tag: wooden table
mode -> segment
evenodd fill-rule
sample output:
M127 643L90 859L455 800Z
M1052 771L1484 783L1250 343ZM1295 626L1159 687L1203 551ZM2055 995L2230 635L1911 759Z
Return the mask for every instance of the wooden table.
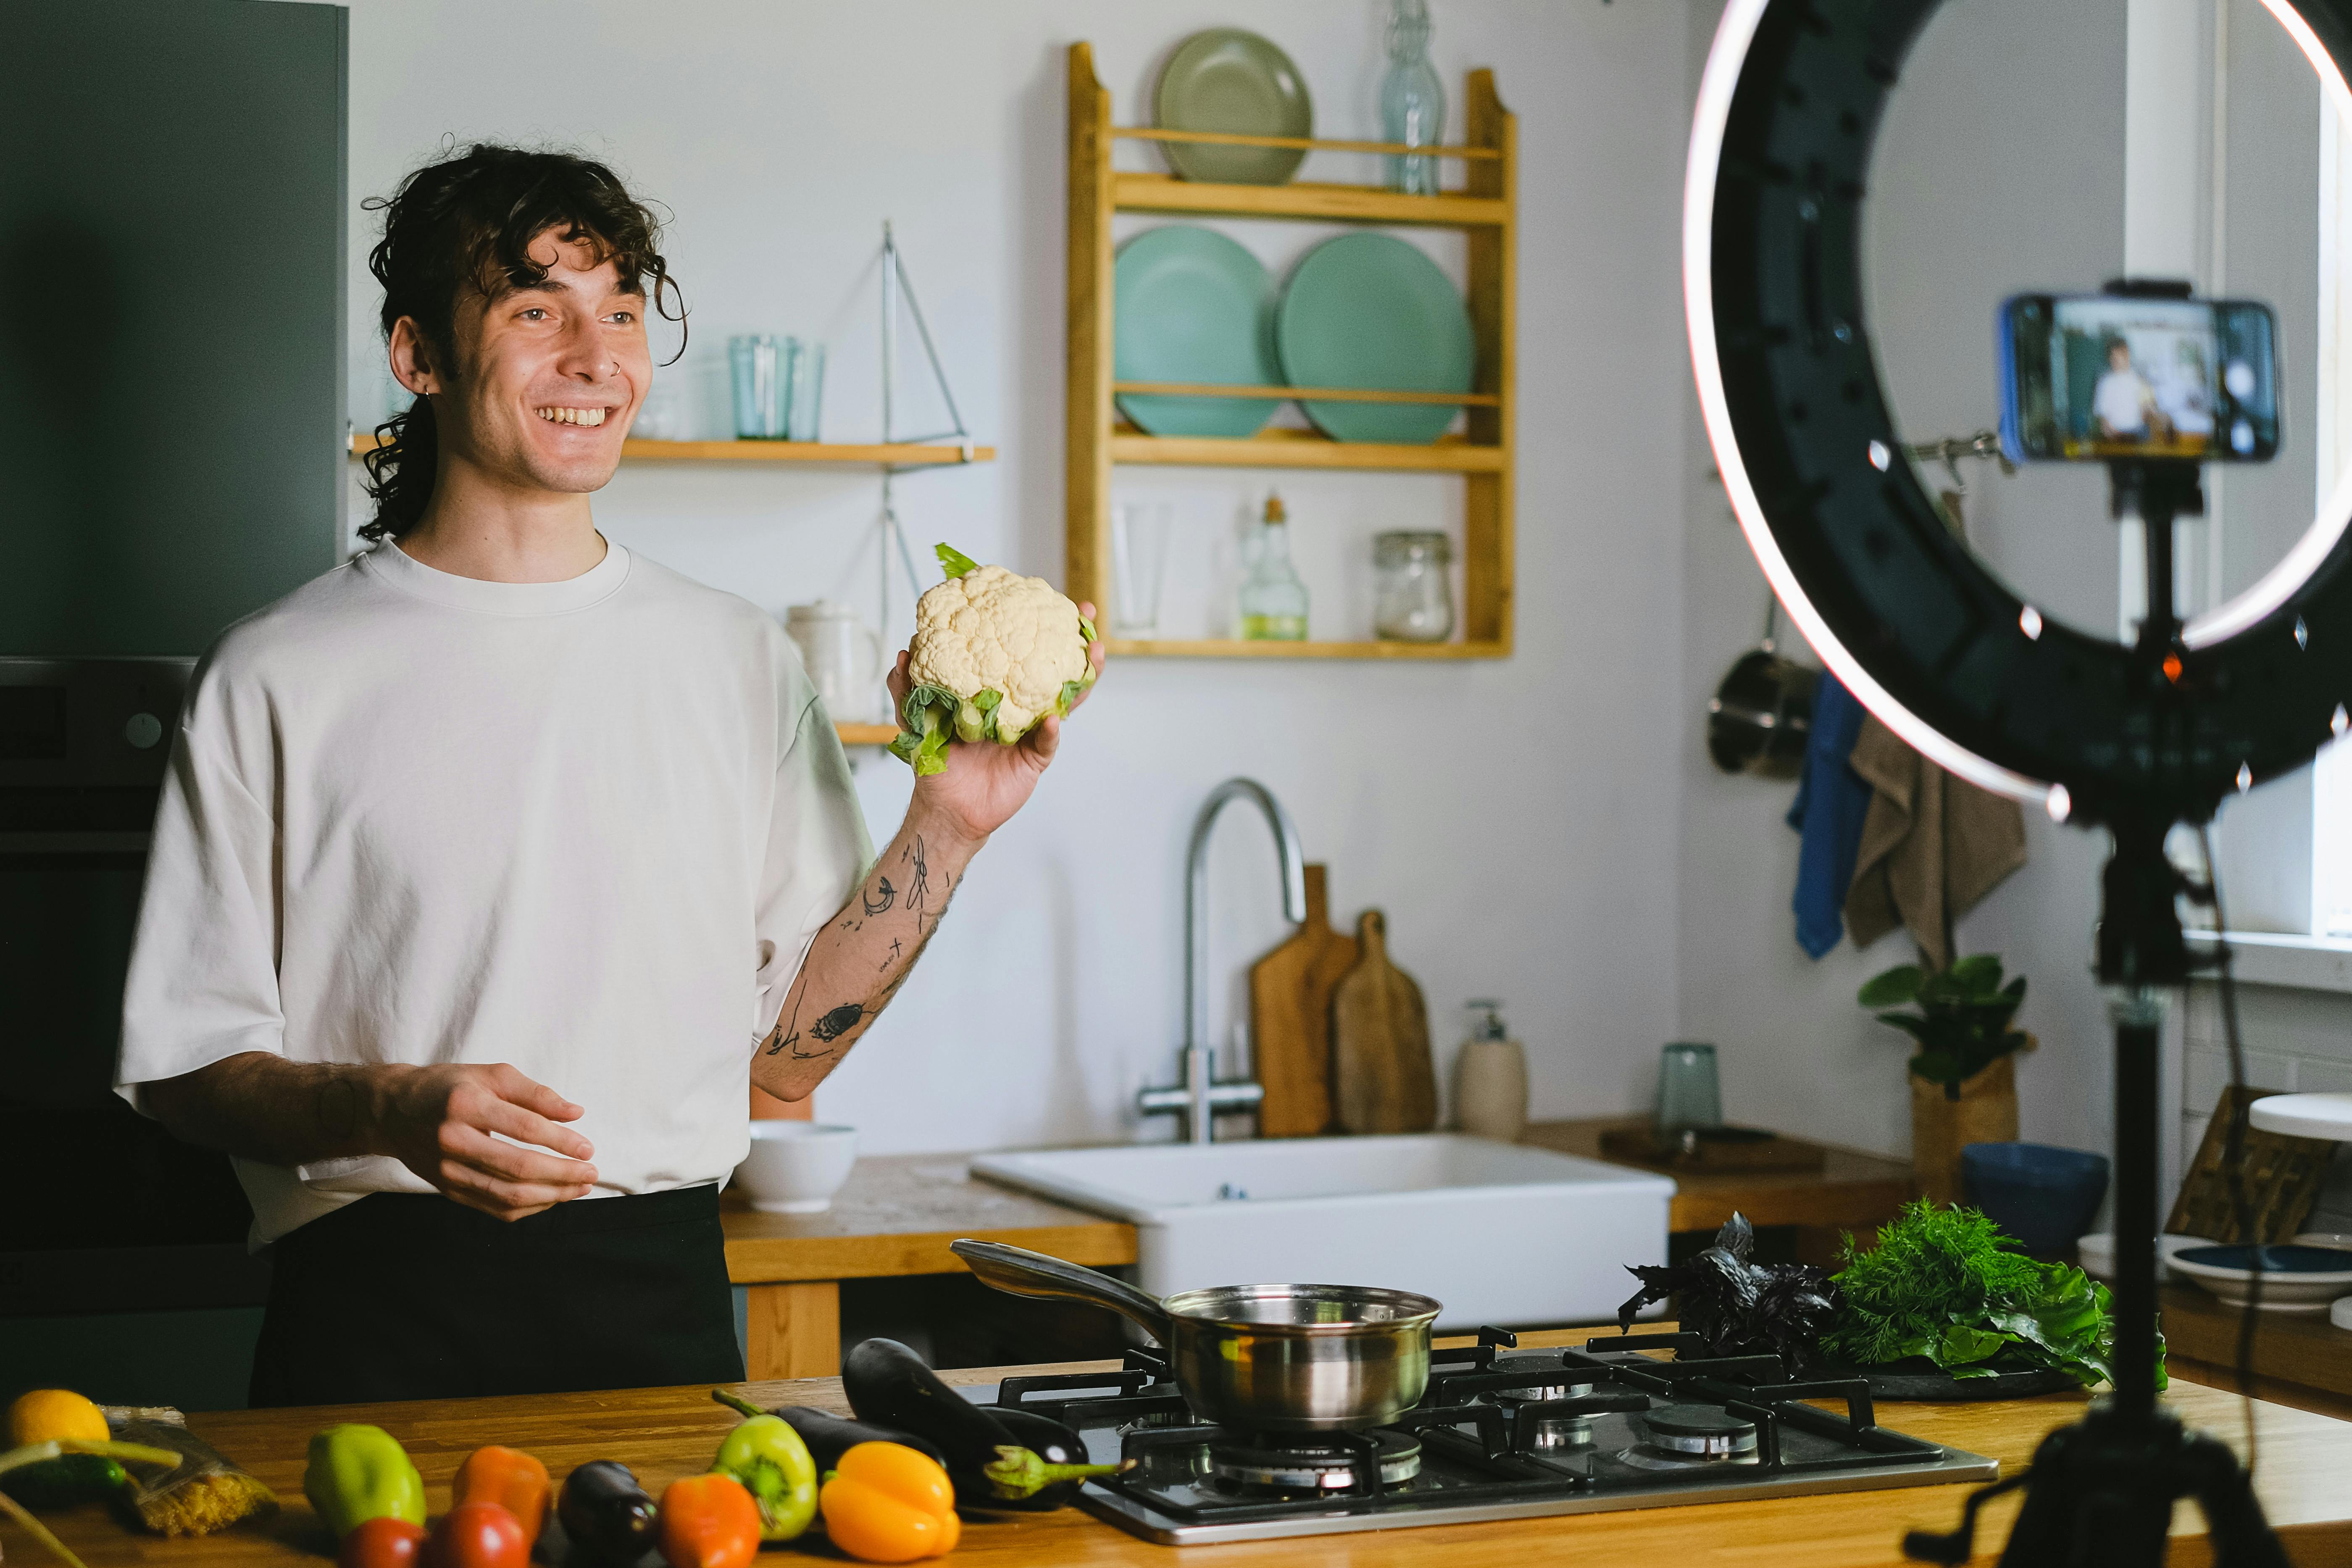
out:
M2352 1331L2333 1326L2326 1314L2288 1314L2268 1311L2261 1313L2253 1347L2254 1389L2263 1398L2352 1420ZM2175 1283L2160 1288L2162 1327L2168 1343L2168 1362L2176 1376L2217 1387L2233 1388L2240 1312L2197 1286Z
M731 1191L722 1202L727 1261L731 1282L748 1287L747 1370L754 1379L828 1376L839 1370L839 1283L842 1279L966 1272L964 1262L948 1250L948 1243L962 1236L1009 1243L1090 1266L1132 1264L1138 1256L1134 1227L976 1179L964 1155L878 1156L859 1160L829 1210L811 1215L758 1213Z
M971 1565L1150 1565L1155 1568L1522 1568L1529 1563L1573 1562L1584 1568L1897 1568L1906 1528L1951 1528L1969 1488L1951 1485L1173 1549L1150 1544L1074 1509L1045 1515L972 1516L952 1563ZM50 1524L94 1568L132 1563L212 1564L322 1561L329 1545L302 1500L299 1484L308 1435L332 1421L381 1424L403 1442L423 1470L435 1515L448 1507L448 1484L462 1457L483 1443L502 1442L537 1454L558 1478L593 1458L623 1459L656 1492L671 1479L703 1469L733 1417L698 1386L543 1396L226 1413L197 1417L194 1427L276 1489L285 1505L278 1516L205 1539L172 1542L127 1534L98 1507L48 1517ZM2310 1413L2260 1404L2261 1467L2256 1489L2299 1568L2352 1562L2352 1425ZM1881 1404L1880 1419L1895 1430L1999 1458L2006 1473L2026 1461L2043 1433L2079 1417L2082 1397L2053 1394L2040 1399L1974 1405ZM2186 1418L2237 1445L2242 1434L2237 1400L2212 1390L2177 1384L2169 1400ZM793 1403L845 1410L836 1380L752 1384L748 1393L761 1405ZM2175 1513L2173 1565L2209 1563L2201 1515L2187 1505ZM1988 1505L1977 1538L1977 1563L1994 1563L2018 1506L2014 1495ZM950 1383L992 1382L1008 1371L1058 1372L1104 1367L1100 1363L945 1373ZM762 1568L840 1558L821 1544L761 1556ZM9 1525L0 1529L10 1563L42 1562L37 1551ZM1594 1330L1526 1335L1528 1346L1581 1340Z
M1713 1233L1738 1211L1754 1226L1797 1227L1800 1255L1806 1262L1833 1262L1842 1232L1870 1232L1892 1220L1900 1205L1916 1194L1913 1170L1908 1162L1824 1144L1827 1159L1820 1171L1706 1174L1668 1172L1678 1186L1670 1209L1669 1231ZM1607 1159L1600 1148L1603 1132L1616 1128L1648 1125L1643 1117L1612 1117L1531 1124L1523 1142L1595 1159Z

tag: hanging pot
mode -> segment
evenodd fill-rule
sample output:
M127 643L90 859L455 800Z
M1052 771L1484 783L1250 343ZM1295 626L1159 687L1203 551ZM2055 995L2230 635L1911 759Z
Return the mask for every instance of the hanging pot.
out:
M1780 656L1776 648L1777 601L1768 594L1767 621L1759 646L1737 660L1707 704L1707 751L1717 767L1727 773L1785 779L1799 775L1808 741L1814 692L1821 672Z

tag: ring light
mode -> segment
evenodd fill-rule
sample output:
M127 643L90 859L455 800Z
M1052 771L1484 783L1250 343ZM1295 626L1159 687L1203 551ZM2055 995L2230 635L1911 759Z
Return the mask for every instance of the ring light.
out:
M2336 730L2352 686L2352 470L2287 557L2251 589L2184 628L2176 674L2166 675L2142 652L2065 627L2020 598L1950 534L1905 461L1878 374L1863 304L1859 221L1876 127L1903 58L1940 0L1883 0L1871 5L1729 0L1700 84L1686 177L1684 235L1685 306L1701 411L1734 512L1776 594L1831 671L1881 721L1928 759L1989 790L2044 803L2054 817L2105 822L2126 802L2202 822L2230 793L2303 766ZM2352 98L2341 62L2352 56L2352 0L2263 0L2310 59L2337 115L2352 124Z

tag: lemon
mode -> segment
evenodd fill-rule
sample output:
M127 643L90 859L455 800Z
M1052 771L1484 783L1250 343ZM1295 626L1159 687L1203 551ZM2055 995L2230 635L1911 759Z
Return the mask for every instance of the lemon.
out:
M70 1390L41 1389L22 1394L8 1408L10 1447L17 1447L57 1439L107 1441L110 1435L105 1416L90 1400Z

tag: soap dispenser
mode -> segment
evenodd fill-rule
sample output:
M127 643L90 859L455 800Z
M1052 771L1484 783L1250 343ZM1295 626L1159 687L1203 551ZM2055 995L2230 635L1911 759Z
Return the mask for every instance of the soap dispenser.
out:
M1512 1038L1499 1014L1500 1001L1475 998L1465 1005L1477 1018L1456 1059L1454 1079L1454 1100L1458 1125L1464 1132L1507 1142L1517 1142L1528 1122L1528 1087L1525 1055L1521 1043Z

